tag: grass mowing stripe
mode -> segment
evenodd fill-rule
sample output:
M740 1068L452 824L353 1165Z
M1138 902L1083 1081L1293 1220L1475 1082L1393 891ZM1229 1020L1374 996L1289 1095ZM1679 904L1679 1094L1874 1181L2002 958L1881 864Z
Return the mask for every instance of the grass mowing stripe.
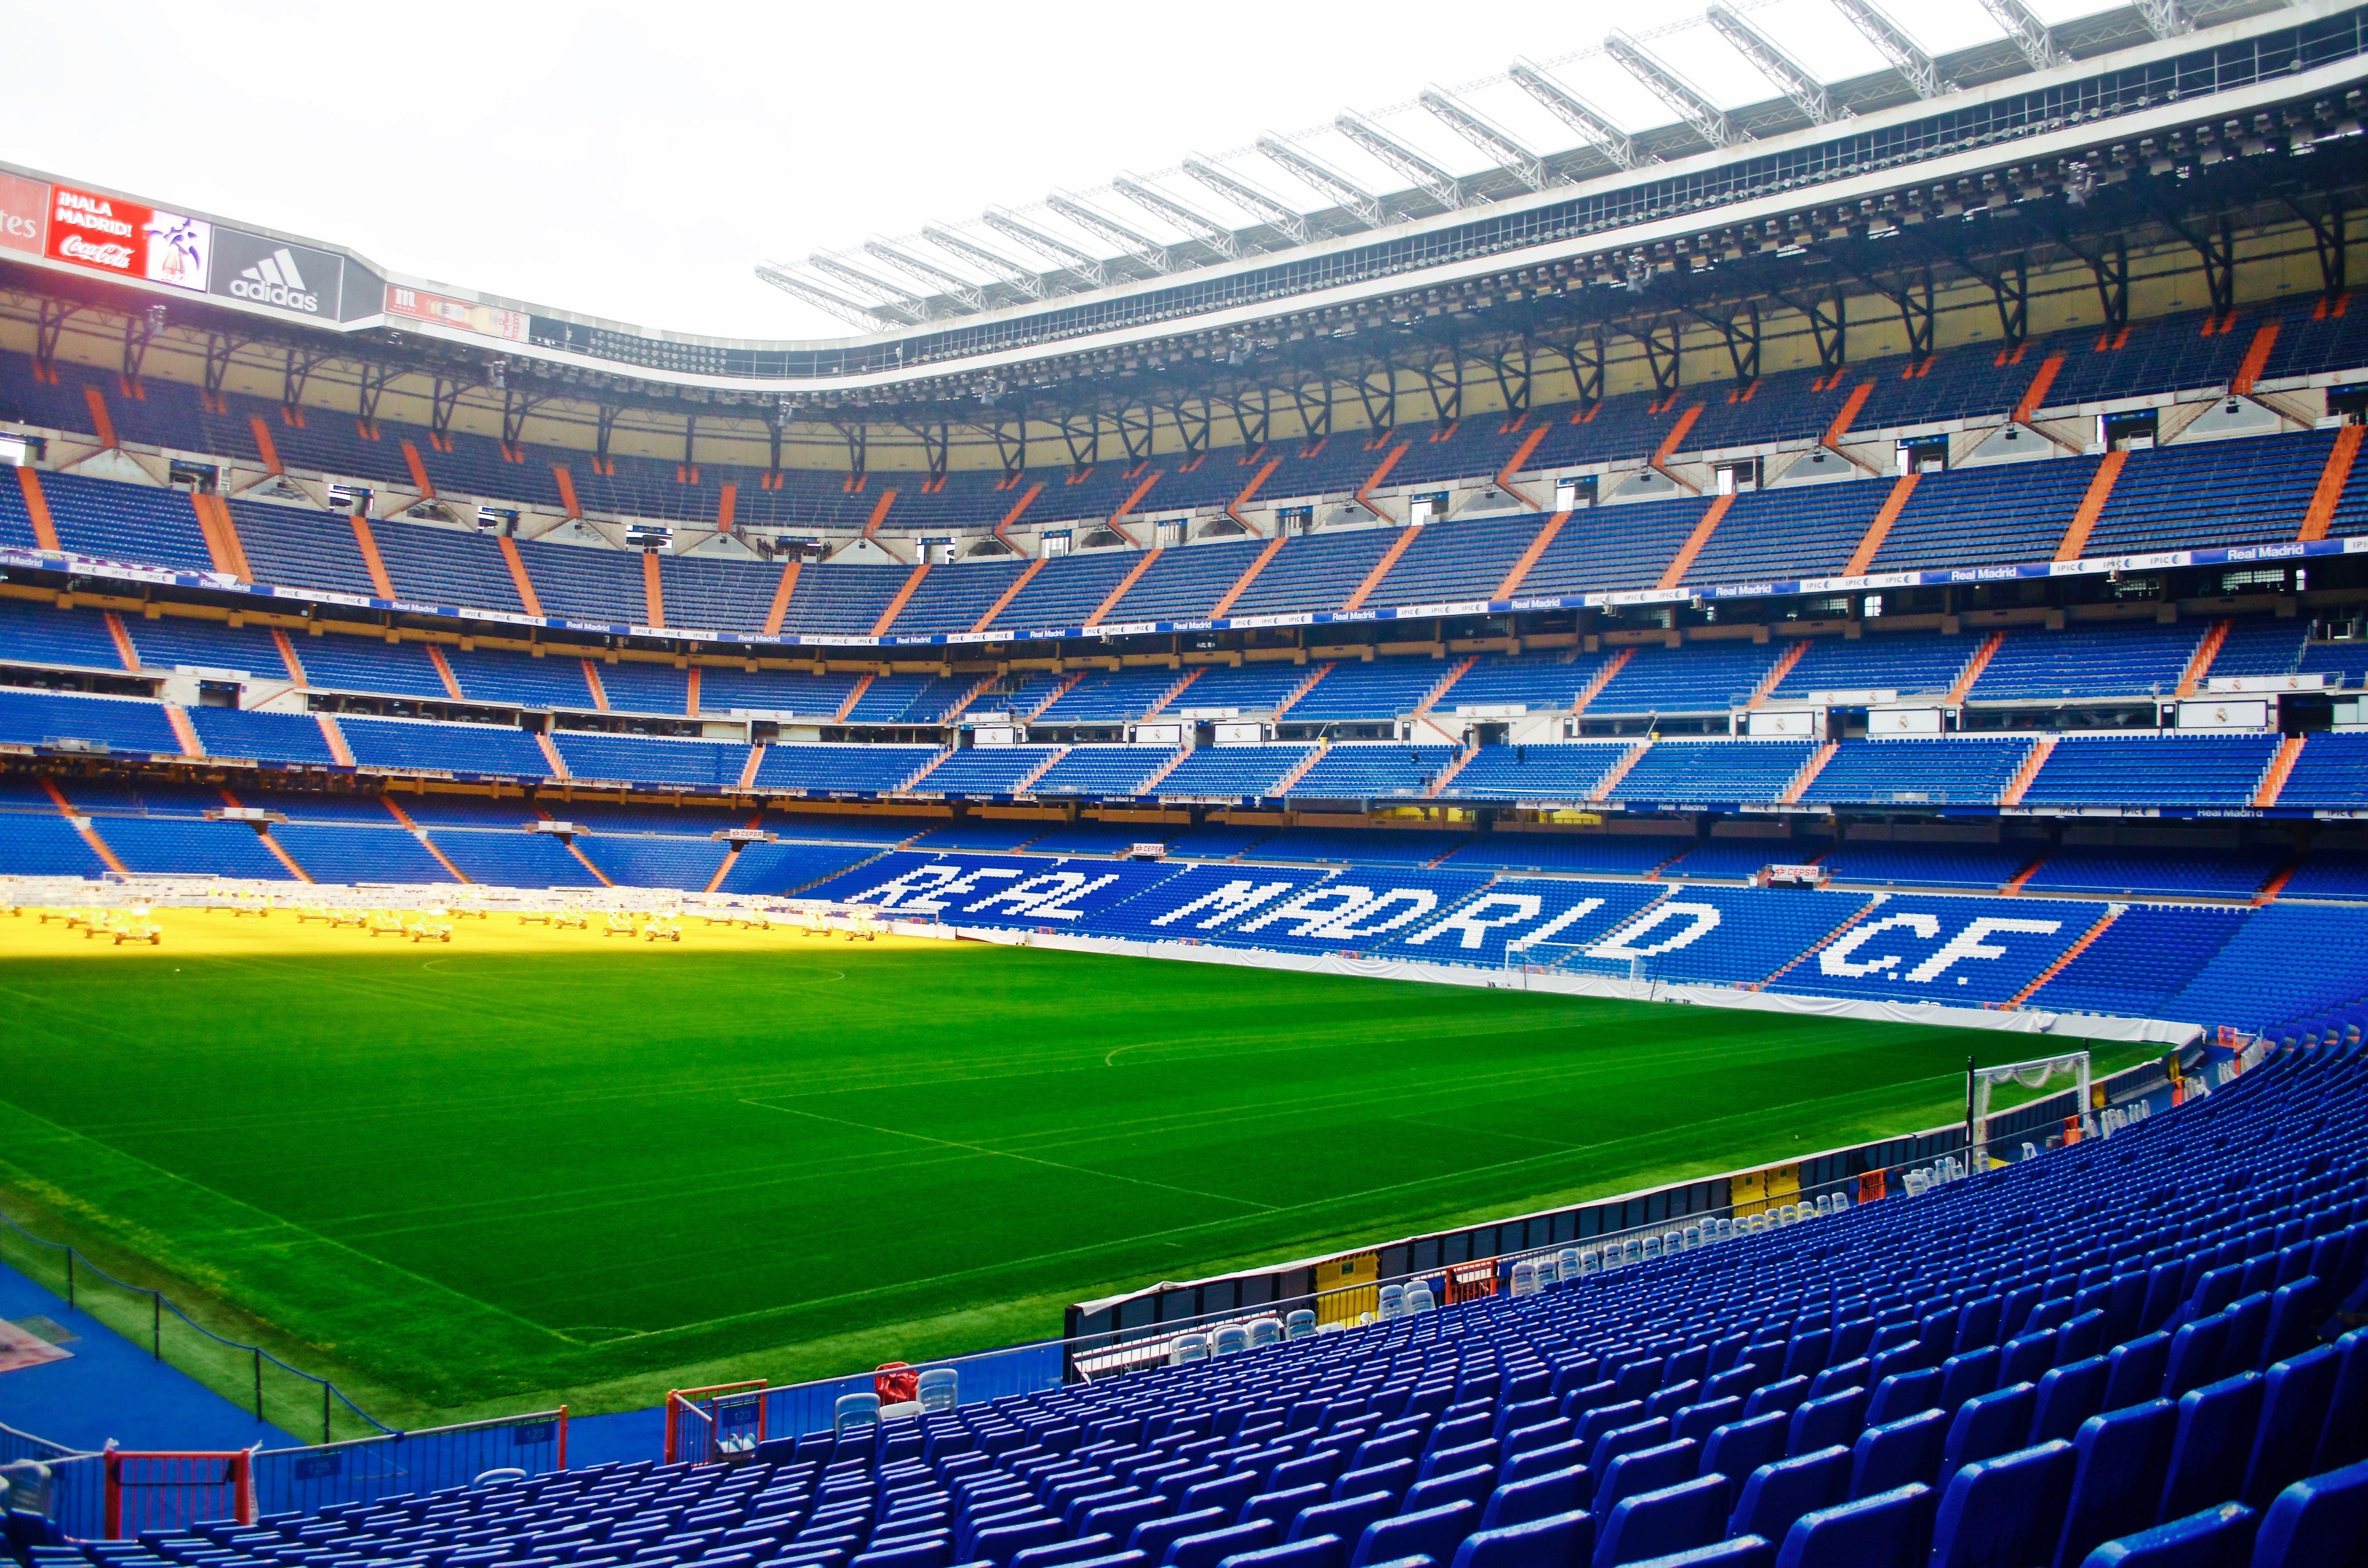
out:
M1063 1301L1620 1192L1947 1119L1967 1033L1006 948L893 941L853 950L766 934L692 931L680 949L604 949L568 934L461 926L458 953L373 952L348 935L174 914L163 950L91 952L26 925L0 931L0 987L42 1026L0 1038L0 1096L77 1137L0 1136L0 1196L119 1264L270 1330L295 1361L332 1371L376 1413L406 1426L565 1397L579 1410L652 1403L663 1388L757 1373L778 1381L985 1346L1053 1331Z

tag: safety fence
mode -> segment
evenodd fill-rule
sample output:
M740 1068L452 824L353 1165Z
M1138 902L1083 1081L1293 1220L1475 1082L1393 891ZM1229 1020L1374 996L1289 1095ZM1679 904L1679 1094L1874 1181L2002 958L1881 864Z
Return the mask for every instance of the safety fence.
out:
M1066 1378L1095 1380L1167 1363L1182 1338L1303 1312L1304 1332L1372 1320L1417 1285L1440 1307L1512 1289L1527 1265L1526 1283L1549 1283L1562 1277L1566 1262L1583 1276L1870 1201L1914 1195L1967 1174L1968 1127L1959 1123L1821 1153L1781 1165L1668 1186L1577 1206L1290 1263L1280 1267L1159 1285L1067 1309L1063 1345ZM1988 1119L1989 1144L2051 1150L2065 1142L2063 1119L2078 1112L2066 1093L2007 1110ZM2117 1127L2144 1115L2149 1097L2169 1106L2175 1056L2127 1068L2094 1086L2096 1100L2134 1109L2117 1114Z
M87 1315L226 1398L253 1411L261 1440L310 1437L316 1431L324 1443L393 1431L364 1412L329 1381L289 1365L266 1348L223 1336L198 1323L161 1290L131 1284L106 1271L74 1246L36 1236L6 1213L0 1213L0 1261L62 1297L69 1309Z

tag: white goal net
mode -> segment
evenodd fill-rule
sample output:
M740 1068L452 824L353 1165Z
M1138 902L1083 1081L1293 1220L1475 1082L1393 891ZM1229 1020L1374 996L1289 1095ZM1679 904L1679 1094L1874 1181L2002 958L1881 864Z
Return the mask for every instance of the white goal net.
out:
M2055 1056L1971 1069L1969 1133L1976 1169L2022 1157L2025 1152L2042 1152L2063 1136L2061 1126L2033 1125L2020 1131L1993 1132L1991 1122L2018 1109L2072 1092L2072 1115L2087 1125L2090 1102L2090 1052L2083 1050Z

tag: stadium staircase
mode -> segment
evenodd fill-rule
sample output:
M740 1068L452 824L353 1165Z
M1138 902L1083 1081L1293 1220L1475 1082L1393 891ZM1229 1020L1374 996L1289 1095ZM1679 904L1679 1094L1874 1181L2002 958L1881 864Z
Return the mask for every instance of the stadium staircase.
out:
M2001 806L2011 807L2020 805L2058 744L2056 736L2049 735L2036 739L1998 801Z
M1137 786L1136 795L1156 798L1157 786L1191 755L1191 747L1178 747Z
M1332 747L1332 743L1326 739L1316 742L1303 758L1286 772L1271 788L1270 796L1279 799L1288 797L1292 789L1315 767Z
M899 792L910 792L917 790L923 782L932 771L956 755L957 747L948 746L939 750L921 767L904 780L897 788Z
M1188 670L1142 713L1141 720L1148 720L1161 713L1177 701L1182 695L1210 666L1197 665Z
M2181 675L2175 689L2175 695L2181 699L2192 698L2208 678L2210 667L2227 638L2230 623L2224 619L2214 621L2203 636Z
M1944 706L1961 706L2004 642L2004 632L1993 631L1984 638L1972 653L1945 694Z
M1508 599L1517 593L1521 584L1550 547L1568 520L1570 513L1557 512L1545 518L1536 533L1498 584L1491 597L1499 599Z
M1626 666L1634 655L1634 647L1622 647L1608 659L1574 699L1572 708L1573 717L1584 714L1590 704L1601 692Z
M1447 696L1457 681L1479 662L1477 654L1465 656L1428 690L1413 710L1412 716L1419 717L1429 714L1440 700Z
M2020 1008L2025 1005L2044 986L2051 982L2102 936L2115 922L2123 912L2121 905L2109 904L2088 929L2036 977L2004 1004L2007 1009Z
M1643 758L1651 746L1652 742L1643 741L1632 745L1597 782L1588 794L1588 803L1599 803L1608 801L1621 781Z
M1750 692L1745 706L1748 712L1761 708L1806 653L1808 645L1805 640L1795 640L1781 653L1770 669Z
M1038 780L1063 758L1068 756L1074 748L1065 745L1055 747L1038 764L1011 786L1010 793L1016 796L1030 794Z
M1095 626L1102 624L1126 595L1166 552L1163 548L1156 547L1142 553L1118 583L1102 599L1094 610L1085 618L1085 625Z
M1428 797L1437 798L1457 774L1478 755L1480 747L1475 744L1467 745L1454 756L1440 770L1424 792ZM1435 858L1430 864L1438 864Z
M1827 741L1823 743L1796 774L1779 798L1780 804L1798 804L1819 773L1839 751L1839 742Z
M1326 661L1319 664L1288 693L1278 702L1273 711L1273 717L1279 720L1296 703L1309 693L1335 667L1332 662ZM1294 771L1293 778L1299 774Z
M2251 805L2257 809L2267 809L2275 807L2306 744L2307 737L2301 735L2288 735L2282 739L2251 800Z

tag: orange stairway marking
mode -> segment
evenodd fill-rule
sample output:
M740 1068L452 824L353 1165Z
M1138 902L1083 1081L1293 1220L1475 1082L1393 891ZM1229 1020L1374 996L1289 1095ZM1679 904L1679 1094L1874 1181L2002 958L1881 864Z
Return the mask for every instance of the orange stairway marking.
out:
M666 625L663 591L657 552L654 551L644 551L642 557L643 577L646 625L655 629L663 629Z
M2122 911L2119 905L2108 905L2103 914L2070 947L2027 985L2012 996L2005 1005L2009 1008L2019 1008L2073 961L2115 921Z
M312 885L315 880L299 863L266 825L257 830L256 836L269 853L273 855L296 881ZM231 792L224 790L226 797Z
M861 535L865 539L873 538L883 523L897 494L897 491L892 488L882 491L871 512Z
M1891 490L1840 574L1845 576L1859 576L1867 573L1894 525L1915 490L1920 475L1914 471L1896 477Z
M2065 356L2055 352L2044 358L2009 415L2011 423L2028 424L2036 412L2064 363Z
M763 629L766 635L772 636L780 634L800 572L801 562L794 558L784 565L767 615Z
M1050 558L1040 555L1030 562L970 629L974 633L985 632L998 617L1043 567Z
M467 700L441 645L431 642L426 645L428 655L446 690L448 697L456 701Z
M1268 540L1261 551L1208 612L1212 619L1224 617L1233 605L1280 551L1284 543L1284 537L1280 533Z
M2003 631L1993 631L1977 645L1944 697L1944 703L1949 706L1957 706L1963 703L2003 642Z
M2043 854L2025 866L2004 884L2001 891L2008 895L2019 895L2028 882L2047 862L2047 857Z
M165 705L165 714L185 756L202 759L206 755L204 748L186 710L178 705L168 703Z
M85 826L76 822L76 830L103 864L119 876L129 876L128 869L96 831L96 825ZM71 820L80 816L51 778L44 775L40 781L63 817Z
M1547 423L1542 422L1531 429L1494 478L1497 486L1529 506L1535 506L1537 503L1515 485L1514 476L1543 442L1551 427Z
M275 628L272 632L275 644L293 685L300 689L309 687L308 676L286 630Z
M1084 668L1064 673L1054 684L1051 691L1030 708L1024 716L1024 722L1033 722L1080 683L1089 671Z
M728 845L726 853L702 891L707 893L714 893L720 887L739 857L745 846L737 842Z
M994 538L1005 540L1006 530L1015 524L1043 489L1042 483L1039 482L1033 483L1006 513L993 530ZM1151 482L1147 480L1135 493L1136 497L1148 488ZM1127 507L1121 506L1119 511L1123 512Z
M416 488L425 498L436 498L437 492L416 444L408 438L401 443L404 459Z
M2230 390L2233 394L2246 395L2250 393L2267 364L2280 330L2280 321L2273 316L2258 328L2239 369L2232 380Z
M1853 388L1823 435L1821 444L1829 448L1834 447L1847 435L1859 414L1873 393L1873 382L1862 381Z
M2094 526L2107 504L2118 476L2126 460L2126 452L2117 450L2105 453L2053 558L2059 562L2080 560Z
M1128 515L1133 511L1160 478L1163 471L1154 469L1147 472L1112 514L1113 517ZM1028 498L1032 499L1036 490L1031 489Z
M2290 863L2273 873L2253 896L2251 903L2257 907L2276 902L2285 886L2298 869L2298 863Z
M700 665L690 665L686 673L686 690L684 712L686 717L696 718L700 716L701 674Z
M543 618L545 614L528 573L524 560L515 539L504 534L497 540L525 613L537 618Z
M1388 450L1371 475L1356 491L1354 498L1360 505L1376 515L1381 514L1372 498L1371 492L1383 483L1391 471L1410 448L1410 443L1400 443Z
M275 439L264 420L258 415L250 415L249 425L259 455L268 472L276 475L284 472L283 464L277 451Z
M17 473L32 529L40 549L51 551L61 551L62 548L40 482L39 472L29 467L18 467Z
M2366 426L2350 424L2340 429L2298 533L2296 541L2306 542L2325 540L2336 508L2342 496Z
M1689 406L1679 417L1657 446L1651 460L1651 467L1659 468L1677 449L1701 415L1703 405L1698 403Z
M1492 597L1502 600L1511 597L1526 576L1542 557L1568 519L1569 512L1557 512L1546 517L1539 531L1495 590Z
M1198 665L1188 671L1140 716L1142 721L1147 721L1163 711L1211 666Z
M234 516L223 497L216 494L202 497L213 517L215 538L220 540L231 572L241 582L252 583L253 577L236 526Z
M1279 702L1274 710L1274 716L1279 718L1312 689L1335 667L1333 662L1326 661L1316 666L1315 670Z
M102 611L104 621L108 630L123 668L129 671L136 671L142 668L141 659L124 624L115 611Z
M1473 654L1464 657L1430 688L1414 710L1414 714L1417 716L1429 713L1462 676L1478 663L1478 655Z
M871 673L865 673L859 680L834 715L835 722L846 722L875 677Z
M1468 762L1477 756L1480 748L1476 743L1464 746L1433 779L1424 793L1429 797L1437 798Z
M1574 700L1573 710L1574 717L1583 713L1591 702L1626 665L1634 655L1634 648L1631 646L1622 648L1601 666Z
M1707 544L1735 499L1734 494L1730 493L1714 497L1657 582L1656 588L1670 589L1679 585L1700 552Z
M2209 668L2226 638L2229 629L2229 621L2223 619L2214 622L2203 634L2192 653L2175 690L2175 696L2183 699L2192 697L2207 677Z
M753 791L757 786L757 780L766 746L765 742L753 744L734 787L741 792Z
M1797 774L1780 797L1779 804L1798 804L1821 770L1838 751L1838 742L1828 741L1824 743Z
M2057 744L2057 737L2051 735L2042 737L2034 743L2031 753L2026 756L1999 802L2002 806L2019 806L2029 791ZM2009 889L2013 892L2028 878L2034 867L2025 870Z
M736 515L737 484L727 481L720 486L716 527L720 533L730 534L733 530Z
M1793 641L1758 684L1748 700L1747 710L1759 709L1764 704L1806 653L1809 640L1804 638Z
M2274 807L2305 744L2305 736L2291 735L2283 738L2264 771L2252 801L2253 807L2264 809Z
M1151 566L1164 552L1164 547L1156 547L1142 554L1129 571L1094 610L1086 619L1086 625L1098 625L1108 616Z
M393 600L397 595L368 518L356 512L348 519L355 536L357 545L374 588L381 598Z
M216 508L217 498L193 491L189 495L190 505L214 571L220 574L244 578L238 568L233 541L224 537L222 517Z
M876 636L886 634L890 626L905 607L930 569L929 563L925 561L916 565L876 621L870 634Z
M93 420L93 429L102 449L113 449L120 445L103 392L96 384L86 384L84 389L85 402Z
M544 732L535 732L539 750L542 753L548 768L554 779L565 781L572 778L571 770L567 767L564 757L557 749L550 734Z
M324 711L316 711L313 716L320 728L333 757L338 766L348 767L356 766L354 756L340 726L333 715Z
M1027 794L1042 777L1074 748L1066 745L1057 747L1011 787L1011 793L1016 796Z
M565 841L571 854L594 875L604 887L614 887L614 881L593 862L571 836Z
M1326 739L1321 741L1272 787L1272 798L1282 798L1305 777L1330 749L1332 743Z
M933 755L928 761L903 782L899 789L908 791L915 790L930 772L955 755L955 747L947 747Z
M587 688L598 710L604 712L610 711L603 683L596 662L587 657L579 660Z
M552 470L555 483L565 514L572 518L581 518L582 512L570 471L564 464L553 464Z
M1384 552L1339 608L1343 611L1353 611L1361 608L1370 594L1374 591L1405 552L1420 530L1410 526L1399 529L1396 537Z
M1589 790L1587 799L1592 804L1607 801L1616 787L1650 749L1651 741L1635 743Z
M1138 797L1151 797L1161 783L1191 755L1191 747L1178 747L1156 770L1138 784L1132 793Z
M1238 508L1247 504L1280 465L1281 459L1269 459L1256 472L1240 492L1224 508L1227 515L1254 535L1257 531L1241 515Z

